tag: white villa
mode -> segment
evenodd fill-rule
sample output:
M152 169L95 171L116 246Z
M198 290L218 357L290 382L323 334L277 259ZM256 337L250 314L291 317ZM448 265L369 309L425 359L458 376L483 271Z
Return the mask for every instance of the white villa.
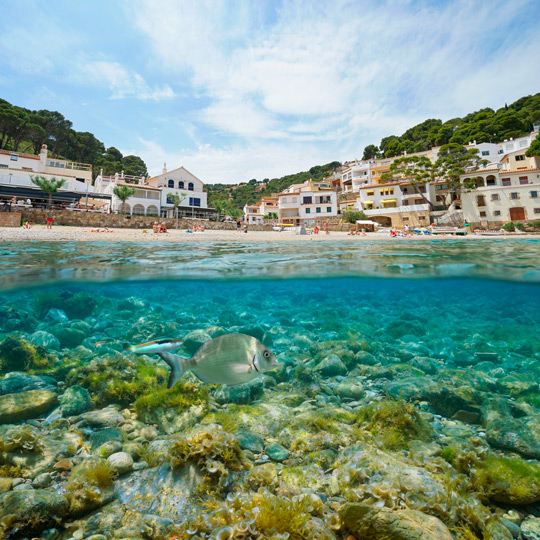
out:
M160 215L163 217L174 217L174 204L172 198L175 194L180 197L179 214L188 217L197 214L199 209L208 209L207 200L207 194L204 190L204 183L184 167L180 167L171 171L168 171L165 163L161 174L149 179L148 185L161 190L161 210Z

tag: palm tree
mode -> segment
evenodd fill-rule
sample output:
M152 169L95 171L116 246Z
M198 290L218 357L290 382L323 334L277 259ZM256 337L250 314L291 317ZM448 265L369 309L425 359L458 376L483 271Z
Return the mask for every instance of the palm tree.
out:
M185 193L180 193L182 194L175 193L174 195L170 193L167 197L169 203L170 202L174 205L174 209L176 218L176 229L178 229L178 208L181 202L183 201L187 194Z
M227 206L225 201L220 201L218 200L213 203L214 208L217 212L217 220L219 223L220 219L221 213L223 213Z
M48 193L49 196L48 201L47 208L50 208L52 201L52 195L58 192L61 187L65 184L66 180L64 179L58 179L54 177L50 178L50 179L42 175L36 175L30 177L33 184L39 187L44 193Z
M128 199L135 194L136 190L135 188L126 185L114 186L113 192L116 197L122 201L122 207L126 203L127 199Z

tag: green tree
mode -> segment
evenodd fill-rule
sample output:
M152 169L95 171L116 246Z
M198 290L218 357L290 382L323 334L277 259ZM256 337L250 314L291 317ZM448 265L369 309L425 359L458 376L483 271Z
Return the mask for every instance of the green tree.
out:
M174 206L174 211L176 219L176 229L178 229L178 208L187 195L187 194L183 192L179 195L177 191L175 194L169 194L167 197L168 202L171 202Z
M404 156L393 161L388 172L381 175L381 182L401 181L406 182L411 185L416 193L422 197L432 210L435 206L426 195L426 184L437 180L436 167L427 156Z
M372 144L365 147L362 159L363 160L376 159L379 155L380 151L378 147Z
M364 212L360 211L345 211L342 218L344 222L348 223L355 224L357 220L366 220L367 218L366 214Z
M217 212L217 221L220 221L221 214L224 212L227 207L227 205L226 201L222 200L218 200L214 201L213 206Z
M533 140L525 155L528 157L540 156L540 133L539 133L534 141Z
M146 165L144 161L140 157L133 155L129 155L122 158L122 163L125 174L135 176L146 177L148 173Z
M58 179L54 177L50 178L40 175L31 175L30 177L32 182L37 186L45 193L49 194L47 208L50 208L52 202L52 198L53 194L57 193L61 187L65 184L66 180L64 179Z
M113 188L113 192L116 197L122 201L122 207L129 198L135 194L136 189L130 186L124 185L118 185Z

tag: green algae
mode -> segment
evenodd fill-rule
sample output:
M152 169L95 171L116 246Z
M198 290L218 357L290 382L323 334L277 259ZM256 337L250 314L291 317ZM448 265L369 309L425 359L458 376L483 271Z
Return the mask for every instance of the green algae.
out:
M432 432L430 426L422 417L413 404L398 400L385 400L378 403L371 405L360 411L357 417L357 422L365 427L374 437L378 439L385 448L394 449L406 448L408 442L415 439L429 442Z
M74 293L70 291L48 291L43 293L36 295L34 301L35 310L39 318L43 318L51 308L62 310L71 319L77 319L87 317L91 315L98 304L93 295L82 292Z
M50 367L51 360L50 355L46 348L32 345L25 340L15 335L8 335L0 345L0 373L5 374L14 371L24 371L31 372L44 370Z

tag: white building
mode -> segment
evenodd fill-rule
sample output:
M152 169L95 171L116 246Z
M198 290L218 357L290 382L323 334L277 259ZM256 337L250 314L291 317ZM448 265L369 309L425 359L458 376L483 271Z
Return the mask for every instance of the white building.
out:
M117 173L113 176L104 176L101 174L96 178L95 189L100 193L111 195L111 210L116 213L119 212L126 214L152 216L158 217L160 214L160 205L161 189L147 185L144 178L138 177L126 176L122 173ZM114 194L114 187L126 185L135 189L135 193L124 203Z
M372 183L371 167L376 164L376 160L363 160L361 161L357 161L349 164L343 169L341 180L341 185L343 192L347 193L352 192L356 193L359 192L360 188L364 186Z
M278 195L278 212L281 222L298 225L305 221L323 220L338 215L337 200L337 195L335 191L329 189L328 183L322 182L317 182L307 181L302 184L295 184L291 186L286 190Z
M179 215L188 217L193 216L199 216L201 209L208 210L207 194L204 190L204 183L198 178L183 167L180 167L168 172L165 163L162 174L149 179L147 185L161 189L161 215L164 217L174 217L174 203L172 197L177 194L180 198Z
M530 220L540 220L540 157L525 157L526 147L518 150L504 154L499 167L475 170L461 176L461 182L476 179L477 188L471 191L462 190L462 207L465 219L474 226L496 227L510 221L518 222Z

